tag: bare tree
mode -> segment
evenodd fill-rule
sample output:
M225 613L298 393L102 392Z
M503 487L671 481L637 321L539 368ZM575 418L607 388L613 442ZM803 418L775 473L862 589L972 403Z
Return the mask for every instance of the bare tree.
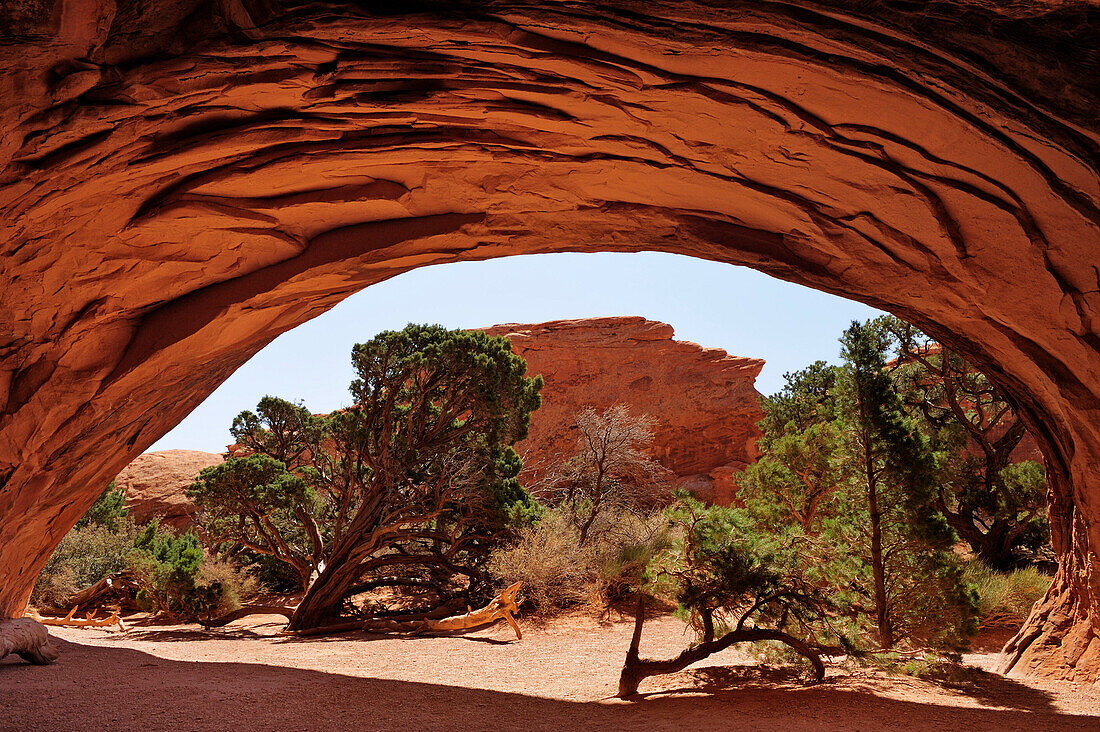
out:
M600 414L588 406L577 415L576 426L579 432L575 454L550 473L545 482L556 504L564 506L572 515L583 545L587 542L600 516L613 507L630 509L652 505L660 501L670 487L671 472L650 455L647 450L652 442L654 420L646 415L632 415L627 405L617 403Z

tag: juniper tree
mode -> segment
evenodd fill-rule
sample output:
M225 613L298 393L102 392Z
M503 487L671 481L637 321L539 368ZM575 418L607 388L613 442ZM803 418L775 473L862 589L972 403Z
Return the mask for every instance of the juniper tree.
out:
M907 412L920 421L936 450L944 455L937 485L936 506L951 526L984 562L997 569L1011 569L1050 541L1046 514L1046 482L1042 466L1032 461L1013 461L1013 455L1026 433L1024 422L1001 390L959 354L939 344L913 326L892 316L885 316L876 321L890 336L896 355L891 371Z
M880 323L854 324L842 336L844 366L832 368L820 363L789 375L781 393L766 400L761 460L740 475L740 496L755 527L777 538L777 548L802 567L802 577L829 595L837 611L830 626L816 628L819 643L836 634L843 645L867 648L864 636L872 627L879 647L888 648L903 640L954 647L971 625L972 599L962 582L959 565L949 550L955 536L936 509L934 490L939 473L938 457L916 423L906 415L885 364L890 339Z
M640 681L648 676L673 673L737 643L767 641L783 643L812 662L815 680L824 678L824 666L816 649L800 637L824 613L825 603L817 589L801 577L800 568L774 552L775 538L756 531L737 509L705 505L681 491L667 515L681 537L670 549L651 563L647 573L652 585L671 592L696 632L698 643L669 660L641 659L639 649L645 616L645 595L640 592L631 644L620 677L618 697L635 695Z
M538 407L541 379L525 377L526 363L512 352L508 340L475 331L451 331L438 326L411 325L398 332L387 331L353 348L352 361L359 377L350 385L354 404L327 417L312 416L303 406L269 397L261 401L256 412L242 412L232 426L240 451L223 464L206 470L191 488L211 535L292 564L307 590L289 625L296 630L321 626L339 617L349 596L374 586L410 584L428 585L441 597L462 577L467 594L487 589L488 578L482 564L509 521L537 507L516 479L522 464L511 446L527 434L530 412Z

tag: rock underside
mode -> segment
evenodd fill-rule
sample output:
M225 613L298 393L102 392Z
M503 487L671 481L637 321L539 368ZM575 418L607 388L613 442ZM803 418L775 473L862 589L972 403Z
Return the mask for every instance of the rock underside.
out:
M515 446L525 463L521 479L526 485L537 486L548 469L577 452L576 416L588 406L601 413L616 403L628 406L632 415L646 415L654 421L650 453L673 473L675 485L684 486L703 499L729 506L736 492L731 476L759 457L756 444L761 435L756 424L763 416L754 382L765 362L759 359L730 356L724 351L673 339L673 327L639 317L610 317L528 324L503 324L484 329L490 334L508 337L515 352L527 360L529 374L543 376L542 405L532 416L529 437Z
M412 268L440 262L552 251L667 251L747 266L894 312L966 355L1015 398L1048 462L1059 577L1005 657L1012 671L1097 682L1100 674L1100 259L1099 8L1091 1L910 3L898 0L466 2L383 3L288 0L12 0L0 6L0 617L21 615L34 579L53 548L108 481L271 339L365 287Z

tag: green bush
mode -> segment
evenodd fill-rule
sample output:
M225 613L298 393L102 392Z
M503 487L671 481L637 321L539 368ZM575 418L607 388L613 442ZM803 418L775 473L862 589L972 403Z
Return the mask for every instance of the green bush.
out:
M137 530L129 519L121 519L115 530L103 525L88 524L81 528L75 528L65 535L36 581L31 599L34 604L41 607L63 608L71 595L104 577L125 570L129 565Z
M978 593L978 622L981 629L1004 628L1022 625L1034 604L1041 598L1050 586L1052 578L1033 567L1004 572L993 570L980 561L974 560L967 563L963 573L963 580Z
M103 526L112 531L119 531L129 512L125 507L125 490L117 489L113 480L107 488L92 505L75 525L74 528L79 529L89 526Z

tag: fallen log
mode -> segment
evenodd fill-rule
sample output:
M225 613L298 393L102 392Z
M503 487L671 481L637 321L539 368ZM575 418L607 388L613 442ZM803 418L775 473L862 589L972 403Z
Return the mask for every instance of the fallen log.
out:
M223 615L217 618L199 622L206 628L222 627L236 620L252 615L281 615L290 620L295 609L282 606L271 606L249 605Z
M27 618L43 625L67 627L108 627L117 624L121 631L127 630L117 610L111 615L103 618L96 618L97 610L90 610L83 619L74 617L78 607L73 607L65 618L44 617L34 611L28 613Z
M32 618L17 618L6 620L0 620L0 659L10 654L16 654L29 663L40 665L46 665L56 660L59 654L46 628Z
M110 603L116 603L123 607L136 607L135 596L139 589L138 585L128 572L121 572L101 579L92 585L73 594L65 603L64 607L87 607L99 606Z
M518 612L518 594L523 582L518 582L505 589L495 598L483 607L476 610L468 609L467 613L435 619L429 618L414 620L399 620L375 618L340 623L295 631L286 631L287 635L306 636L327 634L358 630L420 634L430 632L449 632L472 629L505 620L515 632L518 640L522 640L522 633L514 617L514 613Z

